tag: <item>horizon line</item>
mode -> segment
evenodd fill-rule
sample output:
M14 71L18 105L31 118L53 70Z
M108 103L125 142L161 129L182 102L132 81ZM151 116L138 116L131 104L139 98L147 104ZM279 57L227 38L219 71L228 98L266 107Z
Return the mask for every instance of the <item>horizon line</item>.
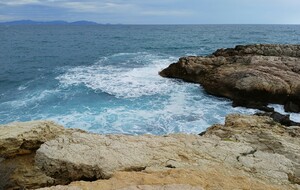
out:
M50 22L65 22L66 24L70 24L78 22L86 22L86 23L90 22L91 24L98 25L300 25L300 23L112 23L106 22L100 23L95 21L87 20L65 21L67 20L37 20L23 19L21 20L16 20L4 21L0 21L0 24L13 24L13 22L29 22L42 23L47 24L48 22L50 26L51 23ZM25 24L23 25L31 25L29 24L23 23ZM22 23L19 23L19 25L22 25ZM55 25L55 23L54 24L51 25Z

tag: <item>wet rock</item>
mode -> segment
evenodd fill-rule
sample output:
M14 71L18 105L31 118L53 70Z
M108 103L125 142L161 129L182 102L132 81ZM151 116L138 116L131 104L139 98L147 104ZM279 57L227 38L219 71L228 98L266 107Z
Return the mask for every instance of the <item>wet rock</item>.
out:
M291 119L290 121L290 115L286 115L278 113L279 112L272 111L271 112L257 113L256 115L262 116L266 116L271 117L274 121L286 126L300 126L300 123L292 121Z
M214 95L228 98L234 101L234 105L242 105L246 107L250 105L254 108L256 103L258 108L265 111L265 106L269 103L275 103L285 105L286 111L300 112L300 45L249 45L247 46L238 46L234 48L224 49L218 50L212 55L204 57L186 57L180 58L178 62L172 64L167 68L160 72L160 75L164 77L177 78L187 81L201 84L207 92Z

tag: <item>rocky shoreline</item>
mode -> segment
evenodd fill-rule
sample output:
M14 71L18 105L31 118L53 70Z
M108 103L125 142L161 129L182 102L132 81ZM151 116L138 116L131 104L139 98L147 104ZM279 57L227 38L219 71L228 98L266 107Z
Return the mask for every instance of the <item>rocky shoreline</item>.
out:
M143 135L139 136L91 134L81 130L67 129L52 122L42 121L15 123L0 126L0 154L2 158L0 165L0 189L35 189L45 187L49 189L300 189L300 127L286 127L276 122L271 118L266 116L228 115L224 125L214 125L201 135L173 134L163 136Z
M249 45L226 49L218 50L211 55L204 57L185 57L160 72L161 76L181 79L201 84L208 93L232 99L235 106L242 106L260 109L267 112L254 115L242 115L234 114L226 116L225 125L217 124L212 126L205 131L198 135L186 134L171 134L162 136L146 135L135 136L125 135L107 135L93 134L77 129L68 129L50 121L37 121L13 123L0 125L0 189L10 189L79 190L97 189L108 190L118 189L123 190L179 190L184 189L191 190L240 189L263 190L300 190L300 129L299 124L290 120L288 116L282 115L267 107L267 103L276 103L284 105L287 111L300 112L300 45Z
M259 44L257 45L236 46L236 48L220 49L208 56L193 56L180 58L178 62L172 64L167 68L160 72L160 76L181 79L187 81L201 84L207 92L214 95L228 98L233 100L233 106L242 106L261 109L266 111L268 103L283 104L286 111L300 113L300 45L267 45Z

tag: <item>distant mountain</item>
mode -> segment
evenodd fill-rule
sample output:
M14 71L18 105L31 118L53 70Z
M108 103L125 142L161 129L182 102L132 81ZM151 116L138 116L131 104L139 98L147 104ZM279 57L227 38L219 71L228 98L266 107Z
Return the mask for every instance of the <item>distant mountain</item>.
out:
M69 23L71 25L98 25L98 23L90 21L77 21Z
M41 21L23 20L18 20L16 21L4 22L0 23L0 25L98 25L98 23L89 21L82 21L70 22L58 20L56 21Z

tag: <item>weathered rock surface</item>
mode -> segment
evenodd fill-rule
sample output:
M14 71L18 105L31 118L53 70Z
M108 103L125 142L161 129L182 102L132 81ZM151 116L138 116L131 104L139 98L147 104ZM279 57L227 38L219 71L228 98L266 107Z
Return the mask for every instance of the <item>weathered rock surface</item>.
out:
M136 171L147 172L173 170L184 170L200 172L209 176L209 169L220 172L220 180L226 176L231 178L227 180L232 182L236 179L249 179L252 183L235 183L237 189L242 189L243 185L248 184L260 184L279 189L298 189L300 157L300 128L296 127L292 127L288 128L275 122L270 117L231 115L227 117L225 125L216 125L212 127L202 136L194 135L176 134L164 136L153 136L149 135L139 136L111 135L100 135L75 132L71 134L60 136L43 144L37 151L36 156L36 163L47 175L56 178L62 178L70 181L84 180L109 179L117 172L127 171L132 175ZM213 188L208 188L201 183L199 185L205 189L215 189ZM261 186L253 189L266 189Z
M17 155L30 154L40 147L41 144L56 137L61 134L65 129L61 126L49 121L33 121L31 122L26 122L12 123L4 125L0 125L0 157L12 157Z
M35 165L35 152L40 146L42 144L47 141L55 138L60 135L69 133L79 130L68 129L49 121L34 121L30 122L26 122L12 123L4 125L0 125L0 189L30 189L50 186L53 185L67 183L62 179L54 179L48 176Z
M216 136L224 140L245 143L250 145L254 150L246 154L241 154L237 159L242 165L255 170L256 174L269 177L277 175L283 175L284 170L290 182L300 184L298 181L300 178L300 149L298 148L300 145L300 127L286 127L274 122L271 118L258 116L234 115L229 115L226 119L225 126L219 125L212 126L205 132L204 136L212 138ZM275 163L271 160L264 160L263 157L269 154L271 154L279 159L282 159L282 161L286 158L290 160L293 166L292 173L289 172L281 167L279 167L277 171L271 171L276 168L268 170L265 168L272 167ZM266 161L272 163L265 163Z
M268 103L276 103L285 105L285 111L300 112L300 45L249 45L247 46L236 46L235 48L223 49L218 50L210 56L204 57L183 57L176 63L171 64L169 67L160 72L160 76L182 79L191 82L200 83L208 93L215 95L229 98L233 100L235 105L247 106L254 104L258 107L264 106Z
M0 189L24 189L31 188L31 189L50 186L58 184L59 183L56 183L54 179L50 177L45 175L39 168L34 165L34 160L35 154L34 153L15 157L14 158L6 159L0 162Z
M152 189L158 190L172 188L170 189L187 190L198 190L200 189L207 190L225 189L230 190L235 189L278 190L290 187L285 186L272 185L264 183L251 177L243 176L242 172L235 170L231 168L227 168L222 165L217 164L212 166L209 168L203 168L203 170L193 169L188 170L176 169L171 169L163 171L126 172L118 172L113 175L113 177L108 180L100 180L93 182L74 182L67 186L59 186L42 189L45 190L88 190L93 189L110 190L123 189L121 190L134 189Z
M226 119L225 125L214 125L201 135L175 134L163 136L144 135L140 136L112 135L105 135L89 134L83 131L58 128L59 135L48 140L40 146L40 141L36 141L40 147L35 153L31 148L31 154L15 154L15 157L11 157L11 150L6 158L0 160L0 189L29 189L57 185L64 185L72 183L67 186L55 186L45 189L101 189L105 190L120 189L203 189L207 190L224 189L244 189L277 190L300 189L300 127L286 127L279 124L269 117L260 116L229 115ZM26 142L32 139L32 135L23 135L23 141ZM44 122L36 123L32 123L45 129ZM7 151L11 143L6 143L2 145ZM0 134L7 129L2 126ZM51 135L54 130L50 130Z

